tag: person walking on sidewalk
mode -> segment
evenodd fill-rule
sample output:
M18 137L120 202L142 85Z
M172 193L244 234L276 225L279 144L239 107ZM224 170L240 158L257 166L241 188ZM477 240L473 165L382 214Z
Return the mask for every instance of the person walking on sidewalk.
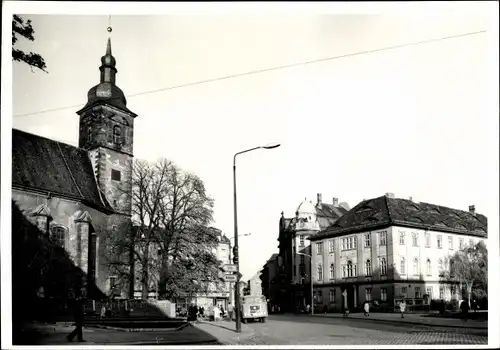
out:
M233 306L230 301L228 304L227 312L228 310L228 317L230 321L233 319Z
M76 293L71 289L69 293L69 300L71 307L72 314L76 325L75 329L67 336L67 340L71 343L76 335L78 342L86 342L83 338L84 313L84 300L82 291Z
M468 316L469 307L468 300L463 300L460 306L462 313L462 318L463 322L467 322Z
M404 318L404 314L406 310L406 305L405 300L402 300L399 305L400 306L401 318Z
M364 316L367 317L369 316L369 311L370 305L368 301L365 301L364 306Z

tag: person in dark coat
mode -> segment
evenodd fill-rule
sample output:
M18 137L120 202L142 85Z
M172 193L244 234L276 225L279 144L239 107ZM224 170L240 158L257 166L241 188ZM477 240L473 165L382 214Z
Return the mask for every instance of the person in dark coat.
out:
M469 305L468 300L463 300L460 306L462 313L462 320L465 322L467 322L468 317Z
M71 308L72 313L76 326L74 330L66 337L70 343L76 335L78 342L86 342L83 338L84 313L84 298L81 292L76 294L72 289L70 292L69 301Z

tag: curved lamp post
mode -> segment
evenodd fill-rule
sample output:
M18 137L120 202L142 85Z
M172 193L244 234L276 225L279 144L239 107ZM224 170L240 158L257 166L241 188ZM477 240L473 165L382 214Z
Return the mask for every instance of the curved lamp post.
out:
M240 290L239 285L240 281L240 277L238 243L238 234L237 215L237 211L236 168L236 156L241 154L260 149L272 149L276 148L280 146L280 144L275 143L263 146L259 146L236 153L233 158L233 181L234 203L234 237L233 260L236 265L237 269L237 278L235 292L235 307L236 311L235 315L236 319L236 332L241 333L241 327Z

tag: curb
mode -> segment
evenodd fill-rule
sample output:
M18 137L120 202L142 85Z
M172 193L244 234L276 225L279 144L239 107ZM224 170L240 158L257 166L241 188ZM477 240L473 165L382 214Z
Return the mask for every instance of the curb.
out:
M87 325L83 327L91 328L95 328L106 329L124 332L172 332L179 331L183 329L188 326L193 326L188 323L186 323L176 328L125 328L109 326L96 324L94 325Z
M203 324L211 325L210 326L219 328L224 329L224 330L233 332L240 335L240 340L254 337L255 333L255 331L250 328L249 327L249 332L246 336L243 332L241 333L237 333L235 331L235 330L224 327L221 327L217 325L210 322L204 321L196 321ZM191 324L191 326L196 327L194 324Z
M311 317L315 317L319 318L321 317L325 318L342 319L346 318L350 320L370 320L383 322L388 323L405 323L407 324L418 325L436 327L452 328L469 329L488 330L488 327L468 326L455 325L439 324L434 324L421 322L409 321L390 320L370 317L371 318L348 317L338 317L328 316L312 315L308 315Z

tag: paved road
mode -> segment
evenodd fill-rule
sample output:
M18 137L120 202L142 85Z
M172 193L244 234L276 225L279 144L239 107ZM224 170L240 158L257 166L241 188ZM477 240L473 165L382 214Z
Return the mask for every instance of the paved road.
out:
M362 320L310 317L306 315L271 315L266 323L249 323L248 326L255 332L251 340L253 344L284 345L389 345L466 344L488 344L488 339L484 330L475 330L460 328L449 328L399 323L388 324L371 320Z

